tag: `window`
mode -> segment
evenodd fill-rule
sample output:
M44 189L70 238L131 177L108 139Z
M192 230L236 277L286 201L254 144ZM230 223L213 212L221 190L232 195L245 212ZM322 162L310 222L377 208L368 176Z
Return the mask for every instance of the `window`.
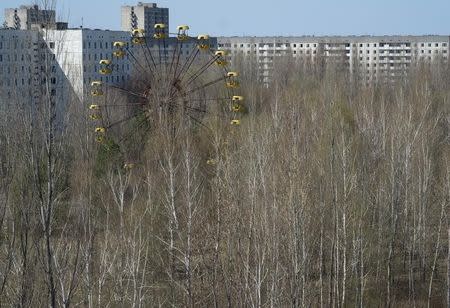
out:
M55 47L55 43L54 42L50 42L49 45L50 49L54 49Z

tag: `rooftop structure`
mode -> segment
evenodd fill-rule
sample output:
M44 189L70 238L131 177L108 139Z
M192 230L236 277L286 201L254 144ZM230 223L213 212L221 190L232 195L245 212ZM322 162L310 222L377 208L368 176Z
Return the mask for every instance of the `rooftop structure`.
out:
M153 36L154 32L154 25L161 23L166 25L164 33L167 35L169 34L169 8L159 8L156 3L148 3L138 2L137 6L121 6L121 30L130 32L134 29L144 29L147 36Z
M67 23L60 22L56 22L54 10L40 9L38 5L33 5L27 6L23 5L18 8L11 8L5 9L5 24L7 28L19 30L27 30L47 28L50 29L62 29L67 28Z

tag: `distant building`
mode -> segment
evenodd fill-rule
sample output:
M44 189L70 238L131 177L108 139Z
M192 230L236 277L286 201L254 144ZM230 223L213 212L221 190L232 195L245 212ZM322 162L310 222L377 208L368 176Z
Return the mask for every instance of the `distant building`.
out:
M429 63L440 61L448 63L450 40L450 36L440 36L431 35L427 36L326 36L320 37L312 36L290 37L218 37L218 49L229 50L231 59L237 56L254 57L258 65L258 71L261 81L268 82L272 73L275 61L282 57L290 57L301 63L315 64L322 63L341 63L352 73L358 72L367 81L383 81L405 76L412 65L422 62Z
M56 22L54 10L41 10L38 5L34 5L28 6L23 5L18 8L11 8L5 9L5 24L7 28L18 30L28 30L45 28L50 29L63 29L67 28L67 23L61 22Z
M130 32L134 29L144 29L147 36L153 36L154 32L154 25L160 23L166 24L165 32L168 36L169 32L169 8L159 8L156 3L146 3L138 2L137 6L121 6L121 30Z

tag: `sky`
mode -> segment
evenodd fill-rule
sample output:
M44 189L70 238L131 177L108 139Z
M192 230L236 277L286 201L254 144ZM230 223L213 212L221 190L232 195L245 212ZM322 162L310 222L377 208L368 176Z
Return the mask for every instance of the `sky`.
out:
M178 24L189 24L192 34L205 33L216 36L265 36L280 35L284 36L309 35L412 35L430 34L450 35L450 0L307 0L218 0L160 0L155 2L161 7L168 7L170 11L170 26L173 30ZM68 20L70 28L82 25L87 28L120 30L120 6L137 4L138 0L57 0L57 15L60 20ZM0 10L11 7L43 1L44 0L0 0ZM3 23L3 14L1 14L1 23Z

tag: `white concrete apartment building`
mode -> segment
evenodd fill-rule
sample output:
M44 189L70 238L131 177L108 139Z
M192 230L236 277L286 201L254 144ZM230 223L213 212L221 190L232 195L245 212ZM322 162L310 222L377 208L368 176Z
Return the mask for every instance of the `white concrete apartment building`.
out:
M410 66L416 63L424 62L429 63L439 61L448 63L450 40L450 36L342 36L318 37L312 36L290 37L218 37L218 48L229 50L231 59L235 56L253 56L257 61L259 68L259 75L262 81L269 82L274 61L284 56L291 57L302 63L317 63L321 59L325 62L342 62L350 72L360 72L367 81L392 79L406 75Z
M43 32L44 38L55 57L59 66L63 72L73 90L82 102L86 97L86 93L89 93L90 85L92 81L99 80L107 84L119 84L128 80L131 72L130 62L128 58L114 58L114 65L112 74L104 76L99 73L99 61L103 59L108 59L112 60L112 54L114 50L113 43L117 41L129 42L130 38L130 33L122 31L118 31L82 29L69 29L65 30L50 30Z
M68 94L70 90L67 80L56 60L54 56L50 53L47 45L40 35L38 31L30 30L22 30L0 29L0 101L14 99L22 102L38 104L43 95L49 95L53 97L58 101L62 101Z

